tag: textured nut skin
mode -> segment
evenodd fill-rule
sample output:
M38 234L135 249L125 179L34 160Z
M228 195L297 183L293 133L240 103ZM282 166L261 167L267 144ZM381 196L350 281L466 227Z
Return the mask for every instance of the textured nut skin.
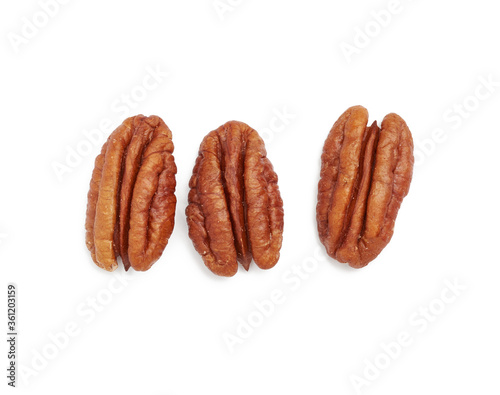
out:
M146 271L158 260L167 244L173 229L176 203L175 191L176 183L175 177L176 169L173 154L172 133L164 122L157 116L146 117L140 115L126 119L110 136L96 159L89 190L86 223L86 244L96 265L110 272L117 268L117 258L121 257L126 270L131 266L138 271Z
M270 269L277 263L282 242L283 226L283 204L277 184L278 179L271 163L267 158L264 142L255 130L242 122L232 121L211 132L202 141L189 185L190 189L186 211L189 234L197 251L201 255L206 266L214 273L221 276L232 276L237 272L238 260L247 271L252 259L262 269Z
M403 119L395 114L390 114L385 117L380 128L374 123L368 128L368 112L364 107L356 106L348 109L333 126L324 144L320 179L318 187L317 220L319 236L329 255L340 262L346 263L355 268L362 268L377 257L392 237L396 218L403 199L408 193L412 177L414 160L413 153L413 142L410 130Z

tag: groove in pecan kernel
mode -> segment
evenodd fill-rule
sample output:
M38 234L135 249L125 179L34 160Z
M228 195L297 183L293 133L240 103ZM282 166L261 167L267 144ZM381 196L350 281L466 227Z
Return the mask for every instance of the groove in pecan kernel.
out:
M127 119L112 133L96 160L88 195L86 226L86 243L94 261L100 267L111 272L117 268L117 257L121 257L127 271L131 265L135 270L142 271L148 270L160 257L173 230L176 201L175 194L175 180L176 168L173 156L172 134L164 122L157 116L146 117L139 115Z
M348 109L335 124L330 132L323 149L321 174L318 189L317 220L319 236L330 256L355 268L361 268L377 257L392 237L396 218L403 199L408 193L412 177L414 159L413 154L413 143L411 133L403 119L395 114L390 114L385 117L380 128L374 123L368 128L368 111L359 105Z
M190 236L196 249L209 269L216 274L223 276L231 276L236 273L238 260L247 271L252 260L262 269L270 269L277 263L282 242L283 224L283 206L277 183L277 176L270 162L267 158L264 143L257 132L244 123L231 121L208 134L202 142L190 182L189 202L186 213Z

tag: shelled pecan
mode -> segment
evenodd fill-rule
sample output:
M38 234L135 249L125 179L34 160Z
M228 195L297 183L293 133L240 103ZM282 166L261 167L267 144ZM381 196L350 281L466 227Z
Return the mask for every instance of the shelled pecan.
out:
M156 116L138 115L125 120L110 136L96 159L89 190L86 223L86 243L94 261L98 266L108 271L117 269L117 258L120 257L127 271L131 266L138 271L146 271L159 259L173 230L176 203L175 190L176 182L175 178L176 170L173 154L172 133L162 119Z
M325 142L323 150L321 174L318 188L317 221L320 240L325 246L328 254L340 262L346 263L355 268L362 268L377 257L392 237L396 218L403 199L408 193L412 177L414 160L412 135L404 120L396 114L390 114L385 117L380 128L374 123L368 128L368 111L359 105L348 109L333 126Z
M238 260L247 271L253 258L258 267L265 269L271 268L277 263L282 242L283 224L283 204L277 184L278 179L271 163L267 158L264 142L255 130L242 122L231 121L208 134L201 143L198 156L189 185L190 189L186 211L189 234L197 251L202 257L205 264L213 273L222 276L232 276L237 272Z

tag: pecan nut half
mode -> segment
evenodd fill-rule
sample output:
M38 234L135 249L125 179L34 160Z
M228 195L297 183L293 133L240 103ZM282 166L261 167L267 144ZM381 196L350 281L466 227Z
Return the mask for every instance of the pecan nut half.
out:
M324 144L320 179L318 187L317 220L319 236L329 255L340 262L346 263L355 268L362 268L377 257L390 240L393 234L395 221L403 199L408 193L412 177L414 160L412 135L404 120L396 114L390 114L385 117L380 128L374 123L368 128L368 111L359 105L348 109L333 126Z
M176 201L175 192L176 182L175 178L176 170L173 154L172 133L162 119L156 116L137 115L126 119L110 136L96 159L89 190L86 221L86 244L96 265L108 271L117 269L117 258L121 257L126 271L132 266L136 271L146 271L159 259L173 230Z
M283 226L283 204L277 183L278 179L271 163L267 158L264 142L256 131L244 123L232 121L211 132L202 141L189 185L190 189L186 211L189 234L197 251L202 257L205 264L213 273L222 276L232 276L237 272L238 260L247 271L252 260L262 269L272 268L277 263L282 242Z

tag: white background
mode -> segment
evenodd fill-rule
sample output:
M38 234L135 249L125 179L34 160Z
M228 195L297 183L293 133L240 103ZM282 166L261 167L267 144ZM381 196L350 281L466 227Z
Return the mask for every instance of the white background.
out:
M0 6L1 40L0 240L1 288L13 281L18 287L19 365L19 394L285 394L356 394L352 375L366 379L363 394L499 394L499 262L498 258L499 186L498 170L500 79L498 5L492 0L458 1L402 0L387 20L388 1L347 1L233 0L226 12L218 13L211 1L68 1L45 19L39 1L5 2ZM86 196L94 160L102 143L91 144L83 132L98 128L103 119L112 122L106 136L128 116L139 113L161 115L173 132L178 173L176 226L163 256L148 273L117 272L130 283L111 295L108 287L113 275L94 266L84 243ZM248 273L241 269L234 278L218 278L206 269L188 237L184 212L191 172L202 137L231 118L242 121L261 131L269 130L276 110L295 115L280 131L266 136L268 155L274 165L285 206L285 230L281 258L275 269L263 272L253 265ZM380 120L391 111L403 116L412 131L419 156L410 193L402 205L394 237L382 254L364 269L354 270L325 257L316 232L315 209L322 145L333 123L350 105L367 106L371 120ZM269 299L273 291L282 292L281 303L231 352L223 336L236 335L241 322L260 317L254 303ZM407 332L413 342L391 357L384 357L382 344L394 343L401 332ZM169 72L155 87L147 91L140 87L150 68ZM365 28L371 34L348 62L341 45L353 45ZM40 26L31 38L15 42L33 19ZM147 92L123 111L121 96ZM466 287L450 302L446 281ZM431 306L440 313L422 321L419 308ZM88 148L80 158L67 162L68 151ZM379 374L363 372L373 362L384 365ZM61 334L69 324L78 333L68 340ZM97 295L105 305L93 309L86 304ZM7 348L2 347L0 365L5 373ZM67 171L59 178L53 166L68 165ZM495 81L489 92L482 84L487 79ZM386 16L383 28L373 12ZM0 310L5 318L6 301L1 301ZM444 291L448 303L438 301ZM7 379L2 375L2 395Z

